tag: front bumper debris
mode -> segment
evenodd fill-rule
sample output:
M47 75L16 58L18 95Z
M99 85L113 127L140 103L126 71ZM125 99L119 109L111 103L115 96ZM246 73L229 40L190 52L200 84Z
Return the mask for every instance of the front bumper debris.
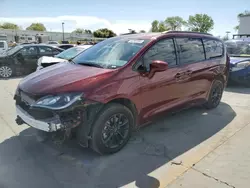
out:
M17 121L21 123L21 120L25 123L37 129L42 130L48 132L52 132L57 131L63 128L63 126L59 118L59 117L56 116L52 118L41 120L37 120L35 119L22 109L20 106L16 105L16 107Z

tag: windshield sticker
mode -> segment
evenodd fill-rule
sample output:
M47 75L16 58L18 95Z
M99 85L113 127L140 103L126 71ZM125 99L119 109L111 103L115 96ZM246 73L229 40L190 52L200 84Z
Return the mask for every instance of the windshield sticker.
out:
M145 40L129 40L128 43L142 44L144 41Z

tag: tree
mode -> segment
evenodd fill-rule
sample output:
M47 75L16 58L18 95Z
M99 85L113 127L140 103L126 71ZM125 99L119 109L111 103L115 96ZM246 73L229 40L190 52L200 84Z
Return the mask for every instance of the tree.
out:
M204 32L206 33L213 29L214 23L213 19L209 16L206 14L195 14L194 16L190 15L188 20L188 24L187 22L190 31L200 32Z
M234 30L237 31L239 30L239 25L238 25L234 27Z
M168 30L166 27L164 22L162 21L161 21L158 26L158 32L163 32Z
M41 23L33 23L28 27L25 29L27 30L42 31L46 31L46 30L45 26Z
M83 34L86 33L88 34L91 34L93 32L91 30L81 29L83 28L78 28L71 33Z
M21 28L17 25L12 23L7 22L3 23L1 26L0 24L0 28L5 29L13 29L18 30Z
M154 20L151 24L151 31L154 32L158 32L159 28L158 30L159 21L158 20Z
M181 30L181 27L186 24L186 21L182 18L178 16L173 16L175 17L169 17L165 19L165 23L166 27L172 30Z
M248 10L243 11L245 12L239 13L237 17L239 18L243 16L249 16L250 15L250 11Z
M116 35L113 31L106 28L102 28L104 29L99 29L93 32L94 37L101 38L108 38L116 36Z
M146 31L144 30L140 30L139 33L146 33Z

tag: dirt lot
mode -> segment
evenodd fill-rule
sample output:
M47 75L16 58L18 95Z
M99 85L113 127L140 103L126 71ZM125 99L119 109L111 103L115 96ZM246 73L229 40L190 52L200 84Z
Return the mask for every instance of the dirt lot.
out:
M9 80L0 80L1 93L0 110L0 124L1 128L0 137L0 188L51 188L63 187L80 188L102 187L106 188L121 187L132 187L149 188L168 187L172 188L181 187L189 188L194 187L202 188L207 187L249 187L250 177L250 144L249 140L250 130L250 89L244 88L227 88L220 105L217 109L209 111L199 108L187 110L173 116L168 116L134 134L128 145L120 152L111 156L99 156L87 149L80 148L72 141L64 145L38 142L35 130L25 125L19 126L15 124L15 110L13 96L16 87L20 79L11 79Z

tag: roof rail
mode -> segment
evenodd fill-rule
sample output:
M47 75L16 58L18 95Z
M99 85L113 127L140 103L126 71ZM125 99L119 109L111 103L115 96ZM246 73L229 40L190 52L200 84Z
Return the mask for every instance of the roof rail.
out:
M168 33L184 33L197 34L201 34L213 36L212 34L208 33L200 32L186 31L179 31L169 30L171 31L166 31L162 32L163 34Z

